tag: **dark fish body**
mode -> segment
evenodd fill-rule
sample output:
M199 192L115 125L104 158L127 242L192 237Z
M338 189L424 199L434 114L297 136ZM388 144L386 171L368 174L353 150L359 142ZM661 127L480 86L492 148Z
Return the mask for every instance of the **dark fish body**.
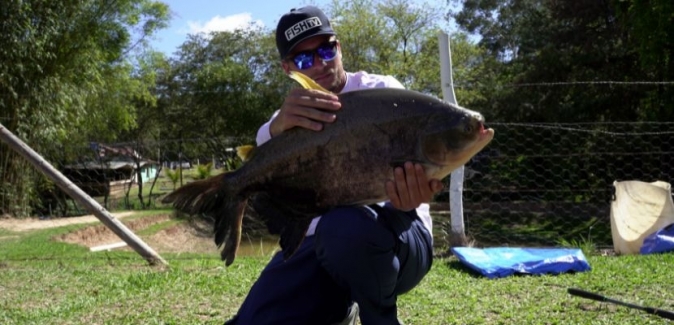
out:
M220 245L227 239L222 254L228 265L233 261L240 237L242 215L248 198L260 192L271 199L271 208L281 210L284 215L297 222L281 244L288 257L299 246L311 219L337 206L370 204L387 200L385 182L393 178L393 168L409 161L423 164L429 178L441 179L466 162L484 147L493 137L493 129L484 130L482 115L450 104L433 97L405 89L382 88L361 90L339 94L341 107L334 122L325 125L321 132L300 128L290 129L253 150L242 168L204 181L187 184L169 195L164 201L173 203L177 209L193 214L204 213L216 218L215 233L216 244Z

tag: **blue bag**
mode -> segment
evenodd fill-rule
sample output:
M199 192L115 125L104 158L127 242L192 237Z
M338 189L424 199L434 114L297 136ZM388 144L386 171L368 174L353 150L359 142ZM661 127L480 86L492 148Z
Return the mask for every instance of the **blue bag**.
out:
M580 272L586 271L591 269L581 249L553 248L515 248L507 247L487 248L481 249L477 248L459 247L455 247L451 250L459 260L470 268L489 278L504 277L517 273L530 274L541 274L548 273L557 274L571 271Z
M645 255L646 254L661 253L665 252L674 251L674 224L671 224L665 227L646 237L640 249L640 253Z

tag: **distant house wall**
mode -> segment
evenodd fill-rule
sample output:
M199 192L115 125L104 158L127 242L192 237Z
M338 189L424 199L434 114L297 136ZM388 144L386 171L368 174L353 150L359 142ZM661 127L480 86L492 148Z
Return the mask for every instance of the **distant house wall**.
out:
M65 167L62 171L70 180L88 194L94 197L107 195L114 196L124 192L127 187L132 183L137 183L138 174L135 171L135 163L126 161L110 161L105 163L93 162L79 164L75 164ZM144 161L141 164L141 171L140 176L143 183L154 180L158 173L158 163Z
M146 182L154 180L154 178L156 178L158 174L158 165L152 164L148 164L141 167L141 179L142 183L146 183Z

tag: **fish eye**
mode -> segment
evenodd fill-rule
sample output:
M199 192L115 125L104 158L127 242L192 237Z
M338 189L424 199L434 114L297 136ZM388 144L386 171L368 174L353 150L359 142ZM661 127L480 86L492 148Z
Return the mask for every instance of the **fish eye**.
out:
M471 133L473 130L473 126L470 124L466 124L464 128L464 131L467 133Z

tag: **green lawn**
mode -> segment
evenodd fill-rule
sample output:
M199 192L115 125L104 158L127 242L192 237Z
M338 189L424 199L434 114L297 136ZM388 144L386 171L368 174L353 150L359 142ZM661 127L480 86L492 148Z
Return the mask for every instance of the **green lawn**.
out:
M215 254L161 254L170 263L170 267L151 267L133 252L89 252L85 247L53 241L54 236L77 228L66 227L18 234L2 230L0 242L0 324L220 324L235 312L269 257L240 257L227 269ZM567 287L577 287L627 301L674 311L674 254L647 256L588 256L593 271L583 273L552 276L515 276L494 280L479 277L467 270L453 258L436 259L432 271L416 289L399 299L399 317L406 324L669 324L662 319L637 311L569 296L566 292Z

